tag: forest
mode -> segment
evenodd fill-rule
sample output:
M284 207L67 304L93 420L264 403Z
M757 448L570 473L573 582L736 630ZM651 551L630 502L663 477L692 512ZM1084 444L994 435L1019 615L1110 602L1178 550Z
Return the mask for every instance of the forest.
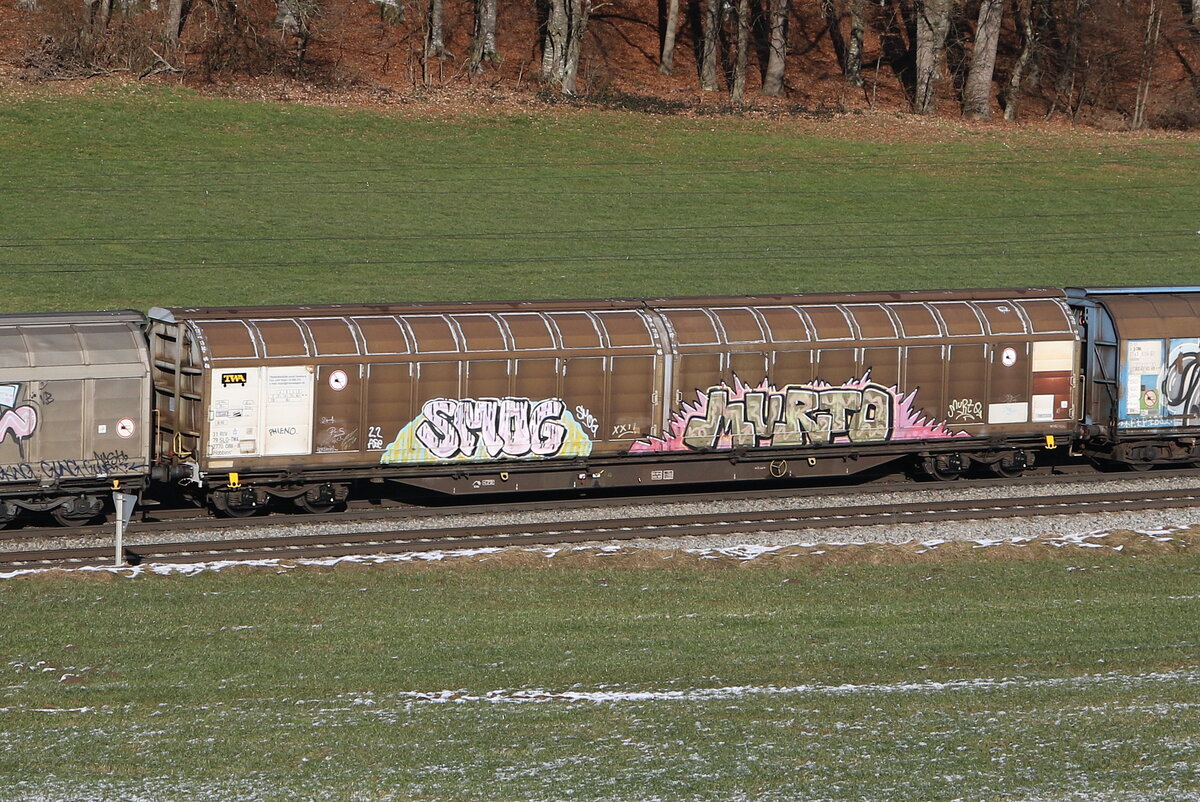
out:
M1200 0L5 0L0 9L0 42L21 79L31 81L82 79L117 74L136 79L216 84L273 76L339 91L425 92L450 87L536 95L551 101L614 106L653 112L760 109L786 113L872 109L978 120L1062 120L1116 130L1200 127Z

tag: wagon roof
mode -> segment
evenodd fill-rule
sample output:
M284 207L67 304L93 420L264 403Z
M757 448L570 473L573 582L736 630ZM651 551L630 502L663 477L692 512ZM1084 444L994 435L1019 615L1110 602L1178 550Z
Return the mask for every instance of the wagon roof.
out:
M1177 287L1173 288L1107 288L1086 290L1087 294L1108 310L1120 338L1129 340L1144 339L1163 339L1200 337L1200 287Z
M127 322L144 323L146 318L143 313L132 310L117 310L115 311L78 312L55 312L0 315L0 326L25 325L34 325L75 324Z
M962 300L975 301L1065 297L1064 290L1057 288L1033 288L1028 289L940 290L909 290L905 291L680 297L563 300L442 302L414 302L390 304L353 304L222 307L155 307L149 311L150 318L167 322L190 320L236 319L244 317L306 317L364 315L391 315L417 312L428 314L466 312L475 313L525 311L600 310L713 306L883 303L905 301Z

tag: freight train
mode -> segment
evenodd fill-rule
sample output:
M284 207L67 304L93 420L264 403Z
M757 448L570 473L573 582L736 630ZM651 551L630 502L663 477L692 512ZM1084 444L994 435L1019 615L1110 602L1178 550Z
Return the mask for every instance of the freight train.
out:
M334 510L349 497L400 484L421 493L458 495L844 476L899 462L928 477L946 480L974 470L1015 477L1052 449L1103 465L1135 469L1200 462L1200 287L904 292L574 301L218 308L0 316L0 522L45 512L68 524L102 516L111 489L150 498L179 491L225 515L244 517L277 502L314 512Z

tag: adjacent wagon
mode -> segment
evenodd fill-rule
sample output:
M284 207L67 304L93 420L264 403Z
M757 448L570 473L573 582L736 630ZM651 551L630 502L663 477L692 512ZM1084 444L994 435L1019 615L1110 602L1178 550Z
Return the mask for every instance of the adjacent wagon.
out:
M85 521L98 515L114 487L139 494L147 481L150 459L149 373L142 315L134 312L98 312L0 316L0 521L10 521L23 511L48 512L64 523Z

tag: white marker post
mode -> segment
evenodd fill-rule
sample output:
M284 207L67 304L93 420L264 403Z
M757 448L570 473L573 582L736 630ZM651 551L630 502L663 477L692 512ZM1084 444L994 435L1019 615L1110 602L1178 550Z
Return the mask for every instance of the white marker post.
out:
M115 565L119 567L125 565L123 545L124 532L130 522L137 499L135 495L123 493L118 490L113 490L113 497L116 514L115 553Z

